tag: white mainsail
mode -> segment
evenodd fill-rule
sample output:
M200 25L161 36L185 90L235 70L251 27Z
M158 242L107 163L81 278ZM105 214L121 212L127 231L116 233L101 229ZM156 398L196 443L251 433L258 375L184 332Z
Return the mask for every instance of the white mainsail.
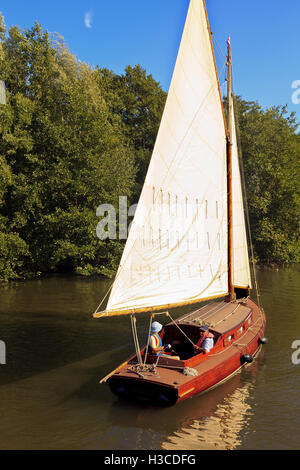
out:
M104 315L110 315L164 308L191 303L228 294L227 257L227 194L226 171L226 128L205 5L203 0L191 0L182 39L160 127L145 182L121 261Z
M239 163L238 147L234 111L233 105L231 111L232 116L231 120L232 124L232 206L233 228L233 284L235 287L246 288L251 288L251 277L249 263L248 248L246 230L244 211L242 190Z

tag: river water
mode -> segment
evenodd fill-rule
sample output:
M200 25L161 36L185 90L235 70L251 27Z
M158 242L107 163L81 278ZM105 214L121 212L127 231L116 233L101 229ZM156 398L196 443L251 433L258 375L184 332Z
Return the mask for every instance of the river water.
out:
M0 334L2 357L0 368L0 449L94 449L117 450L169 450L300 449L300 292L300 266L275 270L262 270L257 273L262 296L262 303L267 315L266 335L269 340L254 363L222 385L207 393L169 408L146 407L121 401L112 395L107 385L100 385L99 380L127 358L133 351L129 316L94 320L91 315L112 281L73 277L53 276L31 281L13 283L0 286ZM144 344L149 318L145 313L137 317L140 342ZM187 310L178 308L173 314L175 318Z

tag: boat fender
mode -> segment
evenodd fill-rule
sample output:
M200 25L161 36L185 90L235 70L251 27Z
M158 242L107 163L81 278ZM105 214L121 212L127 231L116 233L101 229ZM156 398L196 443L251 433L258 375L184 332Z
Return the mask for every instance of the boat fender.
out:
M260 337L258 342L260 343L258 344L267 344L268 340L266 337Z
M189 367L185 367L183 370L183 374L187 376L198 376L198 371L194 369Z
M254 359L252 355L248 354L244 354L241 358L241 360L243 364L246 363L252 363Z

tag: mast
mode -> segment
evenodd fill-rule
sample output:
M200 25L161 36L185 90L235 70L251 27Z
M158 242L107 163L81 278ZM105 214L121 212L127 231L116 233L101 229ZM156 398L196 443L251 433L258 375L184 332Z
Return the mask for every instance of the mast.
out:
M227 42L228 51L227 62L227 88L228 110L227 149L227 177L228 199L228 288L229 294L227 300L229 301L234 300L233 269L233 228L232 205L232 149L233 145L232 112L233 101L232 100L232 66L231 49L230 36Z

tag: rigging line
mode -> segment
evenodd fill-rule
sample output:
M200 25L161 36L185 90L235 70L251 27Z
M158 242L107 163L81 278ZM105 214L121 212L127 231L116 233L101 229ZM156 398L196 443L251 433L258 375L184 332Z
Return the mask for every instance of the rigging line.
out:
M196 346L193 342L183 331L175 321L174 321L169 312L167 312L167 314L170 318L171 320L174 324L181 332L193 346Z
M214 315L220 310L224 308L224 302L221 302L221 304L216 305L206 312L203 313L203 316L198 317L198 319L204 322L208 320L212 315ZM198 311L199 310L196 310L190 314L182 319L182 321L186 321L186 319ZM206 307L208 305L204 305L200 310Z
M136 317L133 315L131 315L131 323L133 336L136 352L137 359L140 365L142 365L142 361L140 348L139 345L137 332L136 325Z
M144 366L145 366L147 358L149 345L150 341L151 327L152 320L154 316L155 315L151 315L150 318L148 333L147 345L146 347L144 359Z
M204 321L208 320L208 319L219 311L223 309L224 307L223 303L225 302L222 302L220 306L213 307L217 310L211 309L210 311L206 312L207 316L202 316L204 317L203 319Z
M111 285L104 296L97 308L94 313L95 314L97 314L99 309L103 303L105 299L108 295L112 289L114 282L114 280L111 284Z
M251 229L250 220L248 201L247 194L247 189L245 179L242 150L240 138L240 131L238 117L236 111L235 113L236 105L233 82L234 82L235 78L233 70L232 71L232 94L233 98L236 129L236 133L238 144L238 153L240 168L242 187L243 198L244 206L246 217L246 221L250 246L251 261L254 283L257 298L257 302L260 310L261 316L262 314L261 309L263 308L261 300L261 296L258 284L256 273L256 263L254 255L254 249Z
M243 162L242 152L240 140L240 134L239 123L237 117L237 113L234 113L235 115L236 132L238 144L238 149L239 149L238 153L242 186L243 199L246 218L246 221L250 246L251 260L253 274L255 290L256 292L258 305L260 309L262 308L261 297L257 280L256 271L256 264L254 254L254 250L250 222L249 208L248 205L247 192ZM234 103L235 104L235 96L233 93ZM235 112L235 105L234 109Z
M182 321L186 321L187 317L188 318L195 313L205 308L207 305L205 305L199 309L196 310L190 313L182 318Z
M236 311L240 306L240 304L238 304L234 309L233 311L232 311L226 316L220 320L215 324L212 326L214 327L218 325L218 324L222 322L231 315L235 313Z
M226 60L227 61L226 53L225 55L221 48L213 32L212 33L212 37L214 41L215 42L218 49L221 54Z
M219 73L219 80L224 70L226 65L227 65L227 58L226 56L221 49L216 39L215 38L215 37L212 33L212 37L216 44L219 50L219 53L220 51L222 56L223 56L221 64L222 62L223 64L223 57L225 60L225 62L221 69L221 71Z

